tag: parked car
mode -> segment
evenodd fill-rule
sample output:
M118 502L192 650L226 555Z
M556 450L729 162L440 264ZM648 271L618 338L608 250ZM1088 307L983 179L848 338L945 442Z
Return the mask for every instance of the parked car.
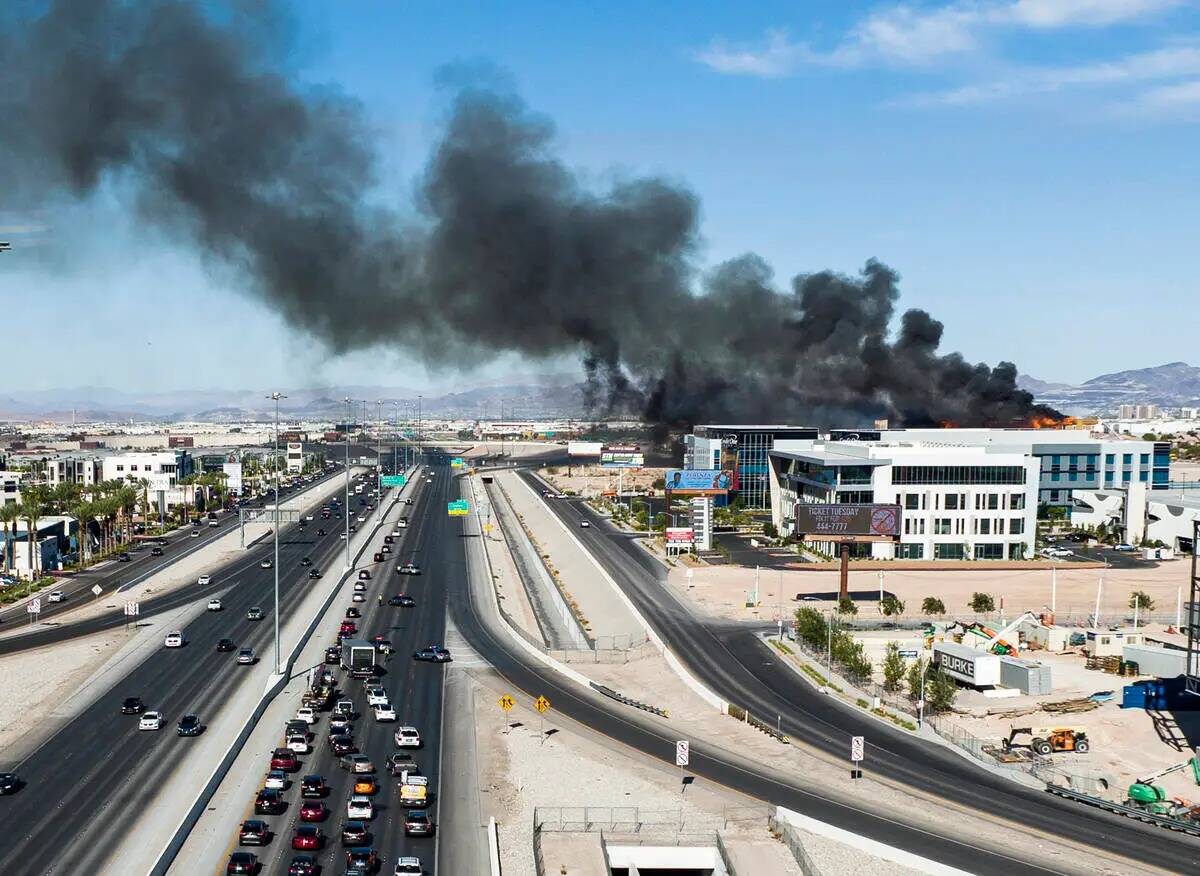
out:
M1113 550L1120 552L1132 552L1136 550L1132 544L1126 543L1121 543L1114 545Z

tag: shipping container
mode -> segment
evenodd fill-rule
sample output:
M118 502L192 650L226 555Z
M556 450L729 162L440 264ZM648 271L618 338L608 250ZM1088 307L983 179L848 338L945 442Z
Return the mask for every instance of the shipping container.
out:
M1138 675L1171 678L1181 675L1186 671L1187 652L1148 644L1126 644L1122 650L1122 661L1138 665Z
M1019 690L1024 694L1034 695L1049 694L1052 690L1051 665L1032 661L1022 660L1006 656L1000 658L1000 682L1002 686Z
M1001 663L999 655L984 653L974 648L951 642L937 642L933 647L935 663L949 676L959 681L974 687L992 687L1000 684Z

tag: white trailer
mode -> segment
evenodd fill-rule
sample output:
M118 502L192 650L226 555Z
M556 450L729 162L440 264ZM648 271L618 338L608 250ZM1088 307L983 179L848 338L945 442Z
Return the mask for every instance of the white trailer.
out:
M950 677L967 685L978 688L996 686L1000 684L1001 676L1000 656L982 652L978 649L952 642L937 642L933 647L935 664Z

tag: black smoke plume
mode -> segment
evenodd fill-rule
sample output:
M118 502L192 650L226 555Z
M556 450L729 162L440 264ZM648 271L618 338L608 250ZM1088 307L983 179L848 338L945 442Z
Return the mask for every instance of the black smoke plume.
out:
M908 310L893 332L898 276L873 260L855 277L825 272L799 276L782 292L764 261L749 254L702 273L697 267L699 202L689 189L663 178L621 179L603 192L585 186L555 155L553 126L506 89L476 80L455 89L441 138L418 184L414 210L405 213L376 205L376 155L362 106L337 90L304 86L288 65L287 21L269 5L235 1L219 6L171 0L52 0L0 14L0 208L27 209L63 194L82 199L105 187L131 194L140 218L238 269L247 288L338 353L366 345L396 345L436 367L511 351L532 358L576 352L586 366L588 400L596 411L636 409L663 427L706 421L856 422L878 416L909 424L1010 424L1043 414L1016 385L1013 365L972 365L957 354L938 355L943 326L923 311Z

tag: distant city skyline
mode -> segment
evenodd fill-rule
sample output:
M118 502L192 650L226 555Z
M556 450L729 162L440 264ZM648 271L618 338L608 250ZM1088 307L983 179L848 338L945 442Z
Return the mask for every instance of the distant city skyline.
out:
M1012 0L971 3L761 3L749 8L702 8L671 1L632 11L524 2L454 13L375 0L342 7L306 0L295 4L299 36L292 62L309 82L334 82L363 101L384 145L380 199L405 204L437 133L442 110L434 76L447 63L481 58L506 70L531 107L555 120L565 158L601 185L615 175L661 173L690 185L702 201L705 265L751 250L771 263L780 289L797 273L831 269L852 274L874 256L902 275L900 308L923 307L946 325L942 351L959 350L969 361L1014 361L1021 372L1046 381L1075 383L1106 372L1195 359L1192 310L1200 292L1189 258L1200 219L1197 124L1200 115L1200 19L1195 4L1166 0ZM464 361L464 372L428 371L398 348L333 357L246 292L242 276L132 222L120 179L87 204L49 204L34 216L0 209L0 237L14 246L0 256L0 293L8 326L6 383L28 390L106 384L149 391L356 383L417 385L441 392L514 373L571 372L574 362Z

